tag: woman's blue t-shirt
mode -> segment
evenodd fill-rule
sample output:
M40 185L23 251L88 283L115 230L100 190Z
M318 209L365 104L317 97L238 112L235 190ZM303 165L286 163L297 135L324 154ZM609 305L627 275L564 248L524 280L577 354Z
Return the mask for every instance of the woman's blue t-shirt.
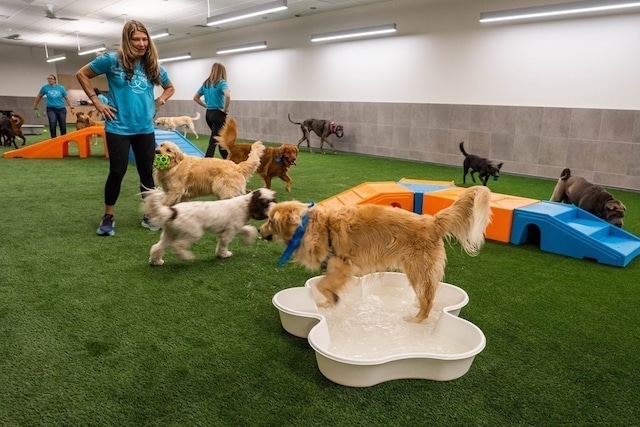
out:
M98 75L105 74L109 87L109 105L116 108L114 120L105 120L105 131L120 135L148 134L154 132L153 119L155 114L154 85L148 79L140 62L136 62L131 80L127 80L125 71L118 59L118 54L114 52L108 52L97 57L89 63L89 67ZM160 65L160 81L163 86L170 84L170 80L165 69Z
M224 80L220 80L214 85L204 84L199 88L197 93L201 96L205 95L204 96L206 107L208 109L223 109L225 100L224 91L229 89L228 83Z
M65 108L65 104L64 99L67 95L66 89L62 86L57 84L55 85L51 85L47 84L42 87L39 93L42 96L46 96L46 107L60 109Z

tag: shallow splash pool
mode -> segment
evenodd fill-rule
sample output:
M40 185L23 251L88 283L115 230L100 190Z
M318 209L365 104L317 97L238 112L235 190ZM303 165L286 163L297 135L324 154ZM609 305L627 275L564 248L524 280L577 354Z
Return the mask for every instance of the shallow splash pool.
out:
M273 298L273 304L279 310L282 326L288 332L298 337L307 338L316 355L318 366L322 374L332 381L346 386L365 387L396 379L411 378L447 381L461 377L469 370L474 359L484 348L486 343L485 336L479 328L468 321L458 317L460 311L469 301L467 293L459 287L445 283L440 283L430 315L424 322L414 323L404 320L417 314L418 308L414 293L404 273L385 272L353 278L341 295L340 304L330 308L320 308L316 306L311 289L323 276L310 278L303 287L288 288L277 293Z

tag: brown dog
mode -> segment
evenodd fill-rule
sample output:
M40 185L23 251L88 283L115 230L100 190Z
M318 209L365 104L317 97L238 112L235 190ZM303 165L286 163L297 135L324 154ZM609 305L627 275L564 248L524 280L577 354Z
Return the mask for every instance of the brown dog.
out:
M189 200L196 197L214 195L221 199L227 199L246 194L246 183L258 167L265 147L260 141L254 142L247 160L238 164L226 160L215 158L203 158L185 155L175 143L166 140L156 147L156 154L167 154L170 158L168 169L154 169L154 180L161 185L166 195L164 203L170 205Z
M569 168L564 168L552 194L551 201L568 203L573 204L610 223L618 227L622 227L626 208L623 203L616 199L601 186L588 182L585 178L572 176Z
M291 123L299 125L303 133L302 137L297 144L298 149L302 142L306 140L307 146L310 152L312 152L310 145L310 133L313 132L320 137L321 141L320 149L322 153L324 153L323 146L325 141L332 149L334 154L337 152L332 143L327 139L331 134L335 134L339 138L343 138L343 126L331 121L320 119L308 119L301 122L296 122L291 119L290 114L288 114L288 118Z
M320 205L313 206L295 201L282 202L274 205L269 211L268 219L260 228L261 236L265 239L277 238L289 245L280 263L286 261L286 256L292 253L294 260L311 269L318 269L326 265L326 274L312 290L318 306L327 307L337 303L341 291L353 276L399 268L405 272L416 295L420 306L418 314L411 320L419 322L428 317L438 285L443 278L446 261L444 238L454 237L459 241L464 251L471 255L476 254L484 243L484 231L491 217L490 205L491 193L487 187L475 186L464 190L452 205L433 216L416 214L402 209L378 205L352 205L334 209Z
M288 173L291 166L295 166L299 149L294 145L284 144L279 147L266 147L261 159L260 165L256 171L261 177L266 188L271 188L271 182L274 177L278 177L286 183L286 190L291 193L292 180ZM235 119L230 118L226 122L216 139L222 148L229 152L227 159L237 163L241 163L247 159L251 150L251 144L236 144L237 134L237 123Z

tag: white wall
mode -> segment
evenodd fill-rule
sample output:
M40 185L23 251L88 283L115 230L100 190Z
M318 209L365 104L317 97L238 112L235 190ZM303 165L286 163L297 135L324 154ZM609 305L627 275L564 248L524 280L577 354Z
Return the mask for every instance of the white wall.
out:
M533 0L494 1L464 0L395 0L389 2L260 25L246 29L216 32L186 41L159 44L162 55L191 51L195 60L166 64L177 91L174 99L190 99L207 75L213 62L220 61L226 65L233 98L240 100L265 100L399 102L493 105L544 106L640 110L640 85L636 83L640 70L640 12L511 24L481 24L477 22L481 9L522 7L541 3ZM0 45L0 55L10 51L9 59L0 61L0 95L24 96L35 94L51 69L32 49L24 49L27 60L17 56L14 48ZM399 30L398 35L366 40L315 45L308 42L311 33L396 22ZM215 57L216 47L238 44L266 39L270 48L265 51ZM68 61L57 66L60 73L72 73L84 63Z

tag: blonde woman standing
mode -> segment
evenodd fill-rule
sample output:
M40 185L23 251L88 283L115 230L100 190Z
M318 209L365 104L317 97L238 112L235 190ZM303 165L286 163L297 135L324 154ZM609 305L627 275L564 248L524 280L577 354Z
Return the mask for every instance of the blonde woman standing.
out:
M204 157L214 157L216 147L218 144L215 138L225 123L231 98L230 93L229 86L226 80L227 76L225 67L221 64L217 62L213 64L210 75L203 83L193 98L196 103L207 109L206 114L206 121L211 130L211 134L209 144ZM225 149L219 148L220 154L223 159L227 159L228 153Z

